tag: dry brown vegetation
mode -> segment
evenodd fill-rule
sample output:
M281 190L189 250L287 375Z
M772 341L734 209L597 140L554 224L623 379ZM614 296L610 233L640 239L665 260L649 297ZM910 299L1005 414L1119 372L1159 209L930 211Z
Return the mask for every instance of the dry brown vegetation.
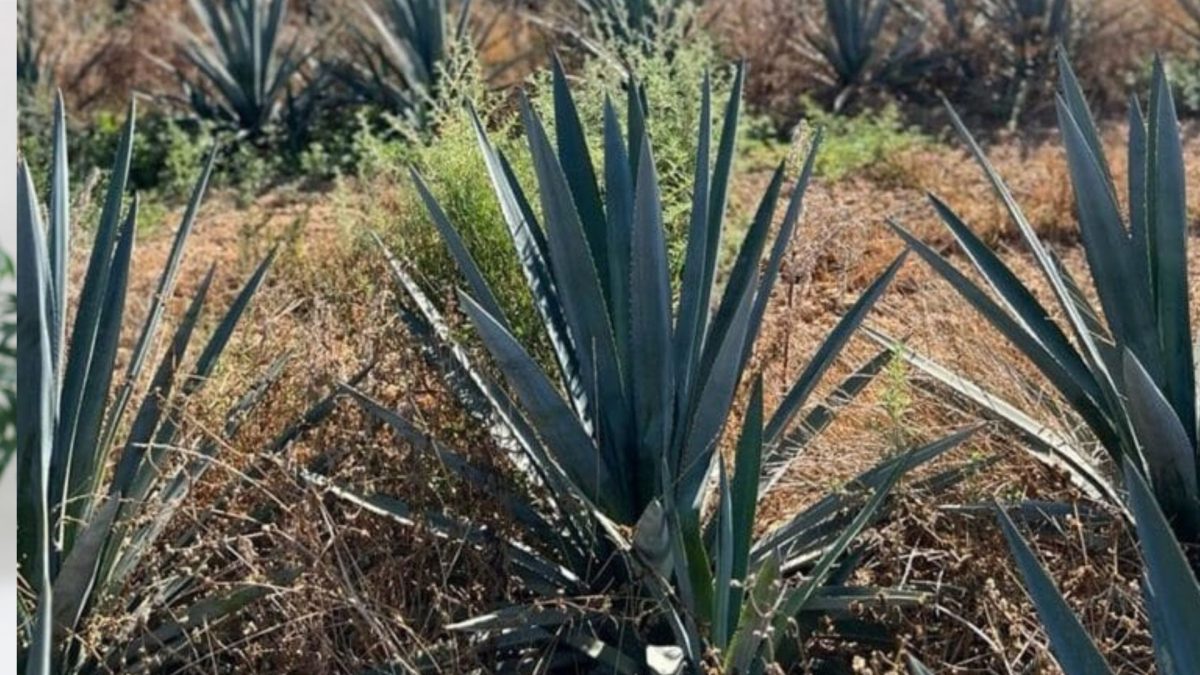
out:
M387 429L344 401L327 421L275 453L264 453L279 432L335 386L372 366L359 386L483 465L511 473L496 447L457 406L396 317L393 292L382 256L369 242L352 198L391 204L408 186L344 178L336 200L332 192L285 185L242 205L230 195L216 195L204 207L181 278L180 289L192 289L210 263L218 264L215 304L224 304L256 261L276 242L283 251L190 426L197 435L216 426L225 408L279 356L288 355L285 374L191 499L180 527L203 526L193 550L160 552L206 568L214 584L247 577L278 583L278 592L255 604L239 623L213 627L203 635L233 672L345 673L411 656L433 644L462 655L459 670L474 665L464 644L441 627L487 609L503 598L509 582L498 554L441 540L418 527L404 527L337 501L299 477L307 468L371 491L401 495L414 507L434 506L503 532L512 526L497 506L458 481L429 457L397 443ZM907 648L952 673L1056 672L1045 639L990 515L948 508L1009 498L1081 500L1065 479L1025 454L1017 437L992 426L938 467L991 457L992 461L935 502L903 488L887 521L863 539L870 562L861 573L867 582L925 584L939 592L933 605L889 618ZM1029 281L1037 279L1005 213L969 156L955 145L933 144L890 160L902 168L903 180L880 180L863 172L813 186L751 367L767 377L767 409L843 311L901 248L884 224L895 217L952 256L955 248L925 200L924 190L939 194ZM917 375L901 369L877 383L802 458L759 512L764 530L896 449L897 439L928 440L978 418L978 411L926 391ZM992 386L1000 394L1070 425L1027 363L917 260L911 261L868 323ZM1039 551L1119 673L1153 673L1153 659L1136 584L1139 569L1129 533L1118 523L1079 518L1039 541ZM801 29L804 3L787 0L727 0L713 25L726 50L752 62L746 98L781 120L793 121L807 66L786 47ZM1082 266L1066 169L1057 142L1000 135L988 151L1040 233L1074 266ZM160 74L135 53L156 48L131 37L163 34L157 28L180 3L145 2L118 32L93 39L91 54L64 53L57 67L75 74L68 92L79 108L113 104ZM1113 58L1129 59L1174 40L1142 3L1129 3L1133 40L1081 68L1081 79L1110 94L1124 95ZM170 245L169 227L141 240L128 316L138 321ZM898 653L854 652L816 640L815 656L834 650L858 672L894 672L901 667ZM770 175L760 165L738 175L739 202L753 202ZM1120 127L1114 124L1106 132L1118 185L1125 173ZM826 381L832 384L873 348L861 337ZM1200 127L1187 126L1185 157L1200 158ZM1190 191L1189 211L1194 223L1200 216L1200 189ZM1200 161L1191 161L1188 186L1200 186ZM188 663L193 672L217 672L215 662ZM1192 293L1200 292L1200 260L1193 260Z

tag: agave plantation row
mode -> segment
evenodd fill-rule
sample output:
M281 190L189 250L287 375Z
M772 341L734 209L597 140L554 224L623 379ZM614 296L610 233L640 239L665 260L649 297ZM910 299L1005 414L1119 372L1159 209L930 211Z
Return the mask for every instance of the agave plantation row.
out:
M967 441L976 426L895 454L756 538L756 508L817 434L835 422L839 402L855 396L898 354L1023 437L1032 455L1066 471L1082 490L1135 524L1145 565L1145 593L1161 673L1200 673L1200 586L1181 546L1200 543L1196 386L1188 290L1184 160L1170 87L1157 64L1145 111L1136 100L1129 115L1129 217L1124 216L1095 123L1065 58L1056 102L1091 278L1080 280L1036 237L1010 192L956 116L956 125L1011 215L1053 292L1054 313L937 197L931 203L978 274L972 278L895 222L905 248L830 331L773 411L764 410L762 376L747 371L785 253L798 229L820 139L818 134L790 191L782 163L762 195L723 284L716 281L734 166L744 73L739 67L723 107L706 79L701 89L682 270L674 282L650 120L635 81L604 108L598 159L560 64L552 67L552 132L527 99L519 104L534 182L522 181L479 117L469 110L479 150L549 352L544 359L514 335L512 320L463 238L417 170L411 180L462 277L457 306L470 324L470 346L408 262L381 247L395 278L403 326L442 370L452 391L527 481L517 487L349 382L338 392L501 505L520 533L503 539L478 525L305 471L299 478L338 498L467 546L499 549L516 581L506 606L445 628L471 633L470 650L486 663L627 673L760 672L802 660L805 638L826 621L849 621L864 600L905 607L928 599L924 589L858 587L851 544L890 508L890 491L905 474ZM196 537L196 528L172 526L175 514L221 450L221 439L202 439L182 458L171 451L185 440L186 406L203 388L272 261L259 264L194 359L186 356L203 312L212 272L195 291L151 375L145 372L215 158L214 150L193 193L127 366L116 372L139 204L125 195L135 123L131 108L112 169L73 320L67 310L72 221L64 110L56 108L49 202L43 209L27 166L19 165L18 400L20 627L22 673L163 669L196 648L194 629L227 618L290 578L236 581L217 593L170 559L153 558L164 580L143 588L135 573L157 547ZM1085 441L1053 435L1034 417L876 332L881 348L819 402L810 399L900 268L913 253L945 279L1036 366L1090 430ZM1074 674L1108 669L1002 506L996 512L1063 668ZM282 4L244 14L212 13L207 24L229 53L263 44L252 31L279 25ZM281 371L277 363L229 410L222 437L231 439ZM96 618L133 609L152 615L151 628L79 638ZM261 452L273 454L334 407L331 393ZM231 85L224 110L240 119L262 120L264 99L240 99ZM448 656L434 648L418 663L380 664L397 672L436 666ZM961 469L921 478L934 493L963 478ZM731 424L736 395L748 388L749 402L739 424ZM281 79L227 71L262 84L268 95ZM202 72L212 55L198 49L193 58ZM1107 452L1099 461L1089 451L1094 442Z

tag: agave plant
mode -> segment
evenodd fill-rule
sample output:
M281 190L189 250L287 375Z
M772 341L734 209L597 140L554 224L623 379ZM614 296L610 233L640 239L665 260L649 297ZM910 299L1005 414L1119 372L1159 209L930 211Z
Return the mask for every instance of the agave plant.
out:
M405 119L417 129L426 128L452 44L465 39L471 2L463 2L457 22L451 26L446 0L385 0L381 13L365 0L361 4L363 25L354 27L356 40L349 46L350 58L336 64L334 70L358 100L378 105Z
M192 10L204 28L204 38L187 32L181 51L183 57L195 70L195 75L173 68L184 90L185 100L197 117L231 127L246 136L260 136L276 122L282 110L290 82L305 60L295 40L285 43L283 33L287 0L191 0Z
M122 378L116 367L139 209L136 196L123 211L134 136L134 110L132 104L115 157L73 323L66 321L72 229L64 114L61 96L55 106L50 197L45 224L28 166L18 162L18 204L17 381L21 396L17 401L18 543L20 642L19 670L26 673L90 672L143 667L186 654L195 627L220 621L269 589L261 584L235 583L223 590L210 591L184 566L164 567L162 583L135 585L129 583L194 483L209 466L216 452L233 434L263 392L256 390L232 410L223 433L191 443L179 429L185 403L202 388L270 265L271 255L258 266L218 324L188 373L180 371L214 276L211 270L195 292L146 388L138 384L159 335L166 303L173 294L181 257L214 163L211 155L196 185ZM96 616L123 616L142 614L149 620L144 631L129 621L105 628L100 642L84 644L81 636ZM181 463L170 450L186 443L192 459Z
M942 0L945 16L960 43L975 42L979 44L978 50L985 63L973 63L971 53L958 50L959 64L965 74L980 80L997 107L998 114L1006 116L1010 130L1015 130L1030 101L1040 94L1041 74L1052 67L1055 50L1060 47L1072 54L1082 42L1100 31L1118 16L1110 10L1090 3L1075 3L1071 0Z
M870 83L888 79L917 60L920 37L924 27L919 21L908 21L903 30L894 40L888 40L885 30L892 7L892 0L824 0L825 22L823 26L813 26L803 36L812 59L824 65L827 71L825 78L834 91L833 111L840 111L857 90Z
M933 206L998 300L897 224L898 234L1042 372L1047 380L1084 421L1115 467L1129 462L1149 484L1181 541L1200 543L1200 494L1198 490L1196 376L1189 306L1184 159L1171 91L1161 64L1155 64L1148 110L1144 113L1134 99L1129 114L1129 219L1123 217L1096 126L1068 61L1062 56L1058 113L1088 266L1100 307L1095 307L1078 281L1038 238L999 176L956 116L953 120L1017 224L1053 294L1062 318L1060 322L943 201L931 196ZM930 360L914 356L911 361L938 380L1017 428L1030 439L1037 456L1065 467L1090 494L1122 503L1110 472L1094 460L1086 445L1059 433L976 384L967 382Z
M550 345L552 366L544 367L514 338L505 314L462 240L418 174L413 179L466 282L460 304L515 397L474 364L401 261L390 259L407 304L403 316L470 409L479 414L537 489L536 500L510 491L500 477L469 465L458 452L430 439L412 424L355 390L359 403L456 473L494 495L527 530L526 540L500 542L527 594L516 604L450 627L478 634L497 660L521 660L534 648L565 646L556 660L593 659L621 673L698 669L710 649L717 649L733 672L748 672L770 658L766 635L783 644L793 625L812 629L818 616L841 613L870 597L916 603L924 594L904 589L885 591L847 586L856 558L844 556L853 539L874 517L901 473L960 444L967 431L886 461L859 476L848 491L833 494L756 540L752 535L756 504L806 446L891 358L885 351L864 365L825 402L808 410L797 432L787 432L818 382L899 269L902 255L869 287L834 329L770 418L763 415L761 382L754 383L730 477L718 448L785 252L796 227L814 159L811 152L773 242L769 234L785 178L781 164L759 206L717 303L715 279L744 77L739 68L713 163L710 88L704 85L692 208L678 306L673 305L655 163L636 86L628 86L628 142L611 103L606 106L603 166L595 169L565 76L556 63L553 81L557 148L527 100L521 106L546 227L542 227L506 157L496 149L475 117L480 147ZM418 520L404 502L333 485L339 495L405 522ZM488 533L442 515L425 515L423 521L445 536L479 542ZM617 611L593 609L587 597L611 598ZM648 627L634 618L649 609ZM710 503L718 515L704 518Z

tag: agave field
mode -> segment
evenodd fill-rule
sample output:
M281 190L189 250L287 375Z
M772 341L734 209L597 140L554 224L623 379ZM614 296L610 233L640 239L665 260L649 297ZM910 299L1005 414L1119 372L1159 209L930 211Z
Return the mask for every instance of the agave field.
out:
M617 673L623 675L823 673L1200 673L1200 5L1191 0L23 0L17 3L17 247L0 258L0 461L16 477L17 673Z

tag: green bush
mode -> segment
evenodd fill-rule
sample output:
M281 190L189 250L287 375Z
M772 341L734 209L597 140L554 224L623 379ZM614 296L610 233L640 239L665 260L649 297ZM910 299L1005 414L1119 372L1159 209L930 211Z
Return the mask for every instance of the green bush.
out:
M1200 56L1190 58L1184 57L1171 58L1166 65L1171 82L1175 101L1180 115L1200 116Z
M508 233L481 157L473 126L466 108L441 110L435 122L436 138L428 144L416 143L400 129L380 129L368 111L361 111L353 146L358 181L340 189L339 199L351 201L367 230L378 232L393 251L411 264L424 283L438 296L449 301L460 280L455 265L414 188L409 169L419 169L452 221L462 224L462 238L506 308L512 308L513 326L523 340L535 335L537 319L519 267L512 254ZM516 116L500 109L497 102L484 99L480 113L499 140L522 181L533 180L526 149L509 133Z
M902 169L893 162L901 153L918 148L930 142L929 138L916 129L905 126L895 105L890 104L882 109L868 111L852 116L845 116L826 112L818 105L807 105L806 124L825 130L821 154L817 157L815 171L818 176L834 181L864 170L877 178L892 178Z

